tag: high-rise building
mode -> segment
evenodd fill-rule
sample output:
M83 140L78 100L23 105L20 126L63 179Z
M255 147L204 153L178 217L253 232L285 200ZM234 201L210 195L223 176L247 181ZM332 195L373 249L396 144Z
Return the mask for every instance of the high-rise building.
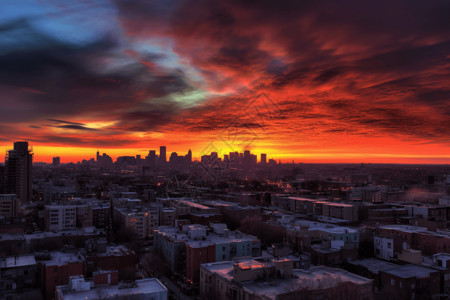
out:
M60 166L60 157L53 157L52 164L52 165L56 167Z
M6 192L8 193L15 194L20 201L30 201L32 197L32 163L33 153L28 147L28 142L14 142L14 149L8 150L5 158Z
M161 164L165 164L167 162L166 151L166 146L160 146L160 156L159 160Z
M264 164L264 166L267 162L267 155L265 154L261 154L261 161L260 159L261 164Z
M155 166L156 164L157 158L156 151L154 150L149 150L149 153L147 157L146 158L146 164L151 166Z
M192 161L192 152L189 148L188 154L186 156L187 163L190 164Z

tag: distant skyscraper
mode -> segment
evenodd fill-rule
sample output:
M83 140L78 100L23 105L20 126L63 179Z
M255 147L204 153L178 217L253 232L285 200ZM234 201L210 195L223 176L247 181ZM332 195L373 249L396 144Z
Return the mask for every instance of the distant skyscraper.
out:
M177 152L172 152L170 156L170 159L169 160L172 165L176 164L178 161L178 156Z
M28 148L28 142L14 142L14 150L9 150L5 159L6 190L7 193L15 194L20 201L31 201L32 197L32 163L33 153Z
M189 165L192 161L192 152L189 148L188 154L186 156L187 162Z
M154 150L149 150L149 153L147 157L146 158L146 164L151 166L155 166L156 164L157 157L156 155L156 151Z
M166 151L166 146L160 146L160 158L159 156L160 163L165 164L167 162Z
M267 155L265 154L261 154L261 164L266 164L267 162Z
M249 150L245 150L243 156L243 162L245 167L248 168L250 167L251 163L251 152Z
M53 161L52 162L53 166L60 166L60 157L53 157Z

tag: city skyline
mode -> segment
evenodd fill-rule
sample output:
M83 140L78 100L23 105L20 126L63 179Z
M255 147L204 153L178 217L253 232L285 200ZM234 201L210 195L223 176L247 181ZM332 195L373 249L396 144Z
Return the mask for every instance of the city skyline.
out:
M192 152L189 148L185 153L187 154L180 153L175 151L171 151L167 152L167 146L159 146L159 152L154 149L144 150L140 151L146 151L147 155L129 153L125 155L116 156L112 156L107 152L97 149L95 157L85 157L81 160L94 160L98 162L104 156L112 158L113 162L116 162L118 158L125 157L133 157L138 158L144 160L153 155L156 155L155 159L158 161L162 161L169 162L173 154L178 155L178 157L185 157L189 158L189 161L196 161L200 162L203 156L215 155L222 160L227 158L233 154L240 154L243 156L247 151L249 154L256 155L249 150L239 151L231 151L227 153L223 152L218 152L214 151L207 153L201 153L197 156L192 156ZM271 160L274 160L273 157L267 157L268 153L262 153L258 156L257 162L264 164ZM56 155L51 157L50 161L34 161L39 163L43 162L50 163L57 166L61 163L61 156ZM28 141L14 141L14 147L18 144L26 144L28 148ZM63 159L62 163L77 163L77 161L64 161ZM34 155L37 154L33 152L33 146L30 144L30 150ZM9 155L5 155L5 162L8 156ZM161 157L161 153L163 153L163 158ZM8 150L7 152L14 151L12 150Z
M325 162L419 163L450 163L449 123L450 107L448 83L449 23L450 6L445 2L378 1L374 3L347 1L339 5L332 1L318 3L314 1L246 3L219 1L214 3L190 2L100 0L95 2L69 1L60 4L49 1L20 0L2 5L0 36L0 86L2 114L0 121L0 151L4 153L15 140L28 140L36 151L36 161L50 162L53 156L62 156L62 162L81 160L101 147L115 157L132 153L140 153L150 145L165 145L177 153L189 147L196 155L213 143L219 148L230 147L230 132L233 132L231 147L240 152L247 148L262 153L274 153L280 161Z

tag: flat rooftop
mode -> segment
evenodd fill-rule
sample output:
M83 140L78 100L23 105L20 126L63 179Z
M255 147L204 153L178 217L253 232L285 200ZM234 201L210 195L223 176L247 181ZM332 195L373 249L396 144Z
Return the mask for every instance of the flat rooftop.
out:
M398 265L381 260L372 258L368 259L365 259L349 262L354 265L358 265L366 268L371 272L374 274L378 274L379 271L382 271L399 267L399 265Z
M193 239L189 237L189 231L179 231L177 228L168 226L161 226L155 231L167 238L173 241L181 241L194 248L204 247L215 244L223 244L235 242L236 243L247 241L250 242L258 240L258 238L254 236L250 235L237 231L229 231L227 235L217 235L216 233L210 232L204 238ZM192 224L186 226L193 230L207 230L207 227L203 225L193 224Z
M433 269L422 266L409 264L407 265L400 266L389 270L383 270L383 272L402 278L410 278L414 277L421 278L425 278L429 277L431 273L434 273L439 271Z
M2 258L0 260L0 268L11 268L18 267L31 266L36 265L36 261L34 255L23 255L21 256L10 257Z
M308 228L309 231L318 230L336 234L352 233L356 233L359 232L359 229L352 228L348 227L340 226L332 224L318 222L303 220L295 220L293 224L293 226L298 226Z
M310 290L331 288L345 282L351 282L358 285L369 284L373 281L372 280L346 271L341 269L336 269L323 266L315 266L317 267L312 267L308 270L303 270L299 269L293 271L295 278L276 279L264 282L253 282L243 283L244 289L258 295L263 295L268 299L276 300L278 295L291 292L300 287Z
M104 285L95 287L88 291L82 291L78 292L65 289L65 286L60 286L56 288L61 291L65 300L93 299L104 299L98 296L101 295L105 295L105 298L111 299L117 297L125 297L129 295L146 295L158 293L167 293L167 289L158 279L154 278L144 278L146 279L136 280L136 287L124 288L119 288L122 286L120 283L116 285Z
M275 299L280 294L291 292L299 287L312 290L317 289L324 289L332 287L345 282L351 282L359 285L366 284L370 284L372 280L349 272L342 269L326 267L327 266L315 266L307 270L297 269L293 271L293 277L280 279L276 278L270 278L266 281L251 281L241 282L244 289L252 293L259 295L264 295L268 299ZM236 259L238 260L213 263L202 264L202 268L216 274L230 282L233 278L233 268L235 264L245 267L258 268L263 267L263 263L251 258Z
M50 260L46 260L38 261L48 266L60 266L72 263L83 262L82 258L78 257L78 255L74 253L56 252L50 252Z

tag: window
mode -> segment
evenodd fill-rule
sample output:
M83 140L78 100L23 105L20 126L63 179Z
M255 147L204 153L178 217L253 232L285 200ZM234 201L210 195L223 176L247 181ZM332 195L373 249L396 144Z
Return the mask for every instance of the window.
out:
M391 243L388 243L387 245L390 250L391 248Z
M395 284L395 279L391 279L391 286L394 286Z

